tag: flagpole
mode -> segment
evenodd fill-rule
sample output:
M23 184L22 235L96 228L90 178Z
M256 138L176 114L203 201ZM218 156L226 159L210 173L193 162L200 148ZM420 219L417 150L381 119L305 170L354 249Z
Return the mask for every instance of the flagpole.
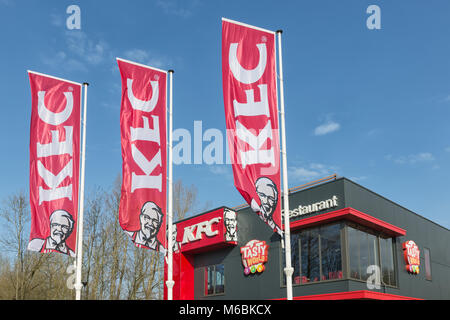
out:
M281 124L282 146L282 161L283 183L283 191L284 223L285 258L286 265L284 269L286 280L287 300L292 300L292 275L294 270L291 263L291 253L290 232L289 209L288 186L287 164L286 145L285 119L284 96L283 78L282 59L281 38L282 30L277 30L276 32L278 36L278 45L279 67L280 91L280 112Z
M89 84L85 82L83 83L84 91L83 126L82 154L81 161L80 195L79 208L79 215L77 221L78 226L77 239L76 269L76 280L75 284L76 294L76 300L81 300L81 290L83 286L81 281L82 273L82 262L83 228L84 200L85 169L85 160L86 138L86 127L87 99L87 88Z
M172 131L172 119L173 97L173 70L169 70L169 133L168 168L168 209L167 213L168 235L167 234L168 243L167 247L168 253L168 260L167 279L166 283L167 287L167 300L173 300L173 288L174 284L173 277L173 240L172 236L173 232L172 228L173 226L173 191L172 187L173 183L172 178Z

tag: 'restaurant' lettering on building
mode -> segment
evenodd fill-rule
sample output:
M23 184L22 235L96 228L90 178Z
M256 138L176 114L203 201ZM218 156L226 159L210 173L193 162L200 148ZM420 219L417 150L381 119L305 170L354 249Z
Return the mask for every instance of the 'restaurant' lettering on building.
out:
M301 206L303 205L299 205L296 209L290 210L289 215L290 219L294 218L295 217L307 214L309 214L336 207L338 206L338 204L337 200L338 200L337 196L333 195L332 198L322 201L317 202L312 204ZM284 211L282 208L282 215L284 215Z

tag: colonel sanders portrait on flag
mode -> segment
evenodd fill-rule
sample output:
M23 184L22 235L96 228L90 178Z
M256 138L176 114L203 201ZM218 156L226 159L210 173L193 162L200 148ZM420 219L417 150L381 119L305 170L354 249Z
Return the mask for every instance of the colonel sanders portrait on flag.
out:
M65 241L69 237L73 230L74 224L73 216L64 210L56 210L51 214L49 219L50 225L50 235L46 239L42 239L36 238L31 240L28 246L28 250L36 251L44 253L54 252L58 252L70 255L71 257L75 257L75 253L72 249L68 247Z
M270 179L266 177L261 177L256 180L255 184L256 192L259 198L261 205L258 205L256 201L252 198L251 206L254 211L258 213L258 211L260 216L274 231L276 228L281 229L276 224L273 219L273 215L277 207L278 201L278 190L276 184Z
M133 242L137 247L153 249L159 251L164 252L165 250L162 244L158 241L157 236L162 224L163 220L163 214L161 208L153 202L149 201L142 206L139 218L140 225L140 229L135 231L125 231L131 238Z

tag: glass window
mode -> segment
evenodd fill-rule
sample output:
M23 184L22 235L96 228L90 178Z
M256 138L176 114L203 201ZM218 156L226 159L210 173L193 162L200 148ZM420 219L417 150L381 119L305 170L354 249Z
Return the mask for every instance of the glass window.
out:
M385 284L394 286L395 284L394 259L393 261L393 240L390 238L384 238L380 237L379 242L380 240L380 245L381 267L381 278L383 283Z
M321 280L327 280L338 279L342 278L341 248L340 235L340 224L335 224L320 229L321 258L322 275Z
M359 236L359 232L358 230L351 227L348 227L348 235L349 251L350 277L356 279L361 279L360 263L359 256L359 249L360 245Z
M313 229L301 233L300 237L301 265L301 283L306 283L320 281L320 271L319 248L319 236L318 229Z
M394 263L394 252L393 239L382 236L377 236L369 230L360 230L350 226L348 226L348 249L350 278L366 281L371 274L371 272L367 272L369 266L378 266L381 271L381 277L384 284L394 286L396 285Z
M206 279L205 284L206 286L205 291L206 295L210 295L224 293L224 285L225 287L224 278L224 264L219 264L221 265L217 265L205 267L205 271Z
M294 269L293 278L293 284L302 284L316 282L326 280L340 279L343 277L342 270L341 245L341 224L333 224L316 228L306 229L298 233L291 235L291 255L292 265ZM283 278L283 284L286 284L284 272L285 257L283 249L282 256L282 266L281 270Z
M214 275L213 277L214 271L214 266L211 266L206 268L207 278L207 288L206 293L207 295L214 294L214 287L213 283Z
M431 264L430 251L428 248L424 248L424 254L425 266L426 280L432 280L431 271Z
M218 265L216 265L216 269L215 272L216 276L215 291L216 295L218 293L224 293L224 265L222 264Z
M292 278L293 284L300 284L300 260L299 253L300 253L299 249L300 241L299 242L300 237L299 234L291 234L291 253L292 257L291 262L294 269L293 275ZM285 257L283 254L283 259L285 259Z

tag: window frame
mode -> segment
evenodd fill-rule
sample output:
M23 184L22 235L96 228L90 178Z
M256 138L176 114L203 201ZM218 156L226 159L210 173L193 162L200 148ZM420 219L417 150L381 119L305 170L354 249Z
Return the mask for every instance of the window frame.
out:
M225 287L226 282L225 281L225 265L223 264L214 264L216 265L212 265L204 266L204 296L207 297L225 295ZM222 266L223 270L223 292L219 292L219 293L216 292L217 288L217 282L216 284L217 276L217 266ZM209 268L213 268L213 274L212 281L213 293L209 294L208 291L208 280Z

